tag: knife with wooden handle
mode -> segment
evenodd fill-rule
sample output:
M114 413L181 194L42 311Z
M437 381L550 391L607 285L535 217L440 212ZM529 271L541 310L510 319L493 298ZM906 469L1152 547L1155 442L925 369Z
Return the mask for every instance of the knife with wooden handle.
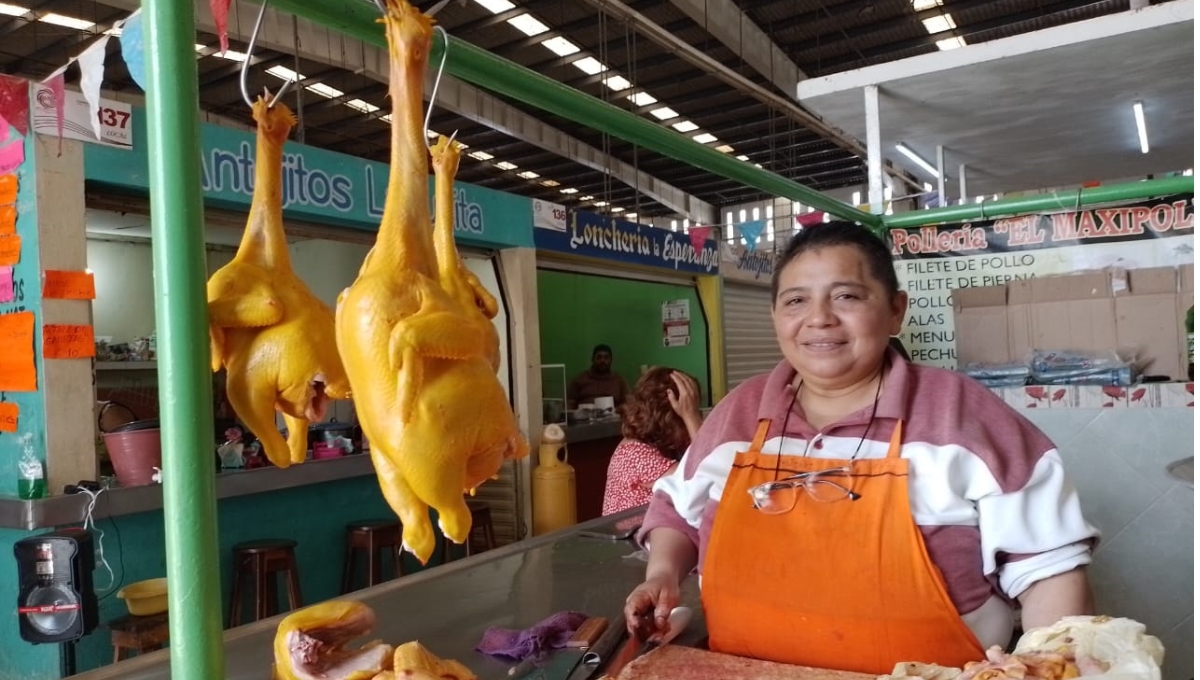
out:
M584 656L582 661L572 674L567 680L587 680L593 676L620 641L624 633L623 618L619 616L615 622L610 622L608 628L604 633L590 648Z
M609 620L603 617L590 617L576 631L563 649L553 653L545 665L523 676L523 680L569 680L587 653L599 639L609 626Z

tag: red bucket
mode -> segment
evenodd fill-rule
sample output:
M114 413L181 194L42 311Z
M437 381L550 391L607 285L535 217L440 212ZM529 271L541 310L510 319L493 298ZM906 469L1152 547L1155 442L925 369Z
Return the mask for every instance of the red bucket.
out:
M118 427L112 432L103 434L104 441L118 481L121 487L141 486L154 483L153 477L156 467L161 469L162 462L160 429L157 420L142 420Z

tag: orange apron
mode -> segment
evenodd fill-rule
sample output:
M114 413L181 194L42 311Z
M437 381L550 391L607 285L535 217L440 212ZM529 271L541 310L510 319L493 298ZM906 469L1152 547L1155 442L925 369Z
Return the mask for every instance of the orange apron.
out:
M755 508L747 489L776 479L776 457L761 451L770 421L761 420L750 450L737 454L716 513L707 548L701 591L711 648L719 652L805 666L870 673L890 673L898 661L912 661L962 667L965 663L984 659L984 651L951 602L939 570L931 563L921 534L912 517L908 492L908 461L901 458L901 423L897 422L886 458L850 461L784 455L778 477L850 465L852 477L829 478L862 495L858 500L818 501L798 487L795 507L786 514L768 515Z

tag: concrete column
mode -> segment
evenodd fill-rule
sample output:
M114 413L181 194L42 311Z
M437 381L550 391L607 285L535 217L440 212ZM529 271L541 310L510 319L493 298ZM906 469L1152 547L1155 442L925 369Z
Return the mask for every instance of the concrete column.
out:
M514 411L520 428L530 442L531 456L511 464L515 465L517 514L520 525L515 532L517 540L530 537L532 533L532 497L531 474L543 428L540 341L540 329L538 311L536 252L533 248L512 248L499 250L499 278L510 305L508 312L512 382L511 389Z
M864 98L867 136L868 174L868 201L871 213L882 214L883 210L883 191L880 114L879 107L879 89L877 85L869 85L864 88Z
M39 270L81 271L87 268L84 177L84 142L63 140L60 156L58 139L34 134L37 202L37 249ZM98 478L94 409L95 401L93 362L86 359L44 359L42 390L45 414L48 491L60 494L64 485ZM92 305L90 301L45 299L41 301L41 324L92 325Z
M945 168L944 147L940 143L936 148L936 164L938 175L937 185L938 199L940 205L948 205L948 201L946 201L945 184L946 173Z

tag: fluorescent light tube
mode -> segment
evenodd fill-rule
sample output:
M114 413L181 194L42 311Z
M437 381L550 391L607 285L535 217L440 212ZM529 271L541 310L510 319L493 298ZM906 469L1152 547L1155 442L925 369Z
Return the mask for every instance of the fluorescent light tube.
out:
M902 143L898 143L895 148L936 179L938 175L936 168L922 158L909 148Z
M543 41L542 46L561 57L572 55L581 51L579 47L569 40L561 36L556 36Z
M77 30L86 30L96 25L92 22L55 13L48 13L39 17L40 21L47 23Z
M573 62L571 64L588 75L595 75L603 71L607 70L603 64L593 57L589 56Z
M1149 150L1148 138L1142 101L1136 101L1133 105L1134 114L1141 151L1145 155Z
M639 92L628 96L627 99L639 107L648 106L657 103L658 100L646 92Z
M535 36L548 31L549 27L528 13L526 13L507 20L510 25L524 33L528 36Z
M515 8L514 4L508 0L475 0L475 2L494 14L497 14Z

